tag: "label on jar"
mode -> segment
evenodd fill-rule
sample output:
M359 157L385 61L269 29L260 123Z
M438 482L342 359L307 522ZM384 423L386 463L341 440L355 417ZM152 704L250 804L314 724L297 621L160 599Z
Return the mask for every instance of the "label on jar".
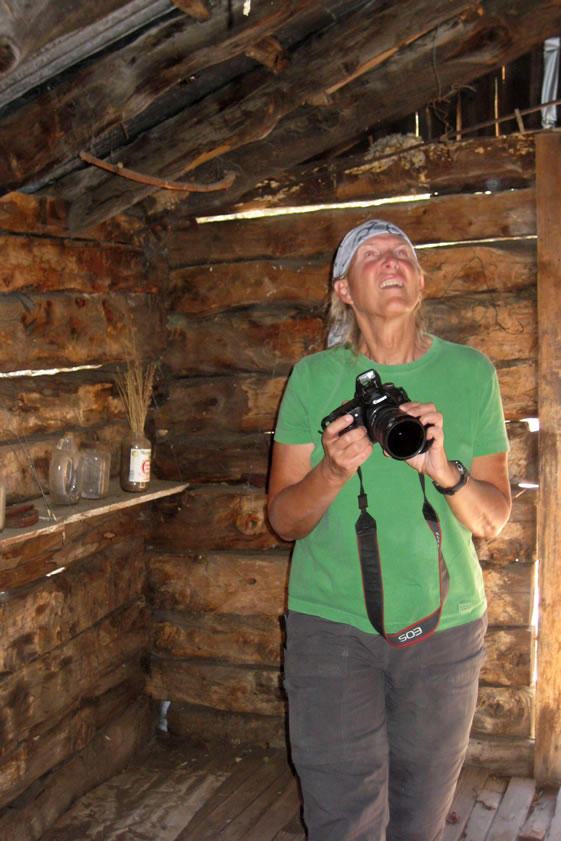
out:
M150 448L145 449L141 448L131 447L130 453L129 482L147 482L150 478L151 452Z

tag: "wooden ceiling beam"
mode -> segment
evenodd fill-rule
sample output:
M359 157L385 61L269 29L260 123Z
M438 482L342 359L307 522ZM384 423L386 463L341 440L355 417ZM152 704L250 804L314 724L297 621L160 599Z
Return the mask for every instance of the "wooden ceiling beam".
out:
M347 82L353 82L364 69L370 70L452 17L473 9L473 2L442 0L432 0L429 11L416 0L403 0L397 18L393 7L378 8L377 3L369 3L293 52L290 65L279 78L267 77L264 83L259 76L256 89L238 102L234 92L228 107L219 110L211 97L198 106L187 109L143 135L117 153L117 160L125 166L161 178L176 179L220 155L267 137L282 119L308 102L317 102L317 96L330 98L330 91L343 88ZM116 185L112 178L96 172L88 172L62 180L56 194L72 200L69 220L72 230L82 230L125 209L154 192L153 186L130 183Z
M210 20L195 23L186 16L154 27L115 53L109 54L5 117L0 124L0 147L11 152L0 156L0 195L40 180L88 147L92 139L100 136L113 127L131 120L172 87L207 68L241 54L291 20L321 6L321 0L254 0L250 16L243 14L244 0L216 0Z
M239 175L230 189L222 195L191 196L183 202L162 191L155 193L138 208L140 216L156 215L174 210L190 216L211 215L233 209L246 193L267 179L278 178L304 161L312 161L334 147L362 134L375 124L387 122L406 116L429 103L444 99L459 86L514 60L561 29L561 0L528 7L526 0L489 0L485 7L488 13L468 21L456 21L440 27L389 59L384 65L340 91L331 107L301 109L285 118L265 140L251 144L224 155L214 162L210 171L215 179L224 171L234 171ZM205 173L199 172L196 177L203 179ZM388 91L396 92L400 95L389 96ZM470 50L464 49L469 40Z

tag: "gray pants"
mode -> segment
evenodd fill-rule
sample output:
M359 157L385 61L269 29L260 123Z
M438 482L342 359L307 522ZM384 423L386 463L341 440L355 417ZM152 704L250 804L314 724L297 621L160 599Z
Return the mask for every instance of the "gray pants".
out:
M440 841L466 751L477 698L479 673L483 658L487 618L436 633L421 643L401 649L392 648L380 635L362 633L354 627L291 611L287 617L287 644L285 654L285 688L288 696L291 755L300 780L304 803L304 817L309 841Z

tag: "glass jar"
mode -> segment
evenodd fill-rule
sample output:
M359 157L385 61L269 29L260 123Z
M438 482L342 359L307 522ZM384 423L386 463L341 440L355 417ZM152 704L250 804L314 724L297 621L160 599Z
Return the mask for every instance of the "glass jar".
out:
M98 499L107 496L109 489L109 485L111 461L111 455L109 451L101 447L87 447L81 451L80 466L82 477L82 497L90 499Z
M151 463L151 443L144 433L137 433L130 431L122 440L121 451L121 461L120 480L121 488L126 491L136 492L145 491L149 487Z
M49 492L55 504L76 504L81 496L81 472L79 468L80 460L80 455L73 433L66 433L58 442L52 456L49 468Z

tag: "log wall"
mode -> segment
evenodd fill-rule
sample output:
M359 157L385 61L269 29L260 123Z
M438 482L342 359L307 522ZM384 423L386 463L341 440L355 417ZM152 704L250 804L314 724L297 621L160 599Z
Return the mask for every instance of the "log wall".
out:
M155 708L144 692L150 608L146 598L146 541L151 523L149 503L83 519L26 537L11 527L0 534L0 622L2 629L0 664L0 838L35 841L75 799L121 769L149 739L155 722ZM112 450L112 474L118 472L118 448L126 423L113 381L116 366L125 360L127 336L142 335L141 353L147 360L160 358L166 341L159 291L166 283L166 272L149 261L137 224L117 219L79 239L68 238L63 204L14 194L0 201L0 238L3 258L0 267L0 373L77 368L54 375L31 376L25 373L0 380L0 460L9 503L31 499L43 518L48 514L40 488L46 491L49 460L58 439L66 429L75 432L80 442L101 442ZM101 366L95 369L79 369L86 364Z
M179 733L283 743L285 706L281 687L282 629L290 551L270 530L265 516L265 490L272 433L280 397L292 365L301 355L323 348L325 303L332 256L338 241L350 227L377 214L403 227L417 245L427 275L425 313L429 329L445 338L469 344L487 353L499 370L511 445L510 471L515 499L512 518L497 540L478 542L489 600L488 658L484 667L470 750L471 758L506 773L531 773L534 740L534 633L532 624L536 521L534 492L518 488L522 480L537 480L537 440L522 418L537 416L536 229L533 138L523 137L517 145L498 144L495 161L491 144L479 150L476 141L464 144L466 166L451 172L446 154L427 153L425 162L399 155L390 163L395 182L411 193L430 192L446 181L446 192L421 202L397 202L378 209L335 209L248 220L239 219L195 226L168 218L169 287L167 320L169 380L153 420L158 440L157 468L162 475L190 481L179 508L160 505L149 575L154 612L149 692L154 698L170 700L169 725ZM352 182L356 200L379 194L379 167L364 165L359 173L337 170L331 189L323 183L323 200L334 200ZM502 190L501 177L511 187L513 170L517 172L516 189Z

